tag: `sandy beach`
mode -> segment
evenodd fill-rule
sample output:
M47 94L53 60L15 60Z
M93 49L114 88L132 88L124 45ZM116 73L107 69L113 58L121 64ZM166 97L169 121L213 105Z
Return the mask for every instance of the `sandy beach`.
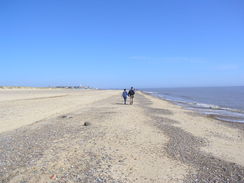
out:
M114 90L84 90L62 89L0 89L0 182L19 183L44 183L58 182L65 183L82 182L86 183L103 182L129 183L136 182L140 183L153 182L158 183L201 182L244 182L244 124L234 124L216 120L210 117L202 116L173 104L138 91L135 97L135 105L124 105L121 96L122 91Z

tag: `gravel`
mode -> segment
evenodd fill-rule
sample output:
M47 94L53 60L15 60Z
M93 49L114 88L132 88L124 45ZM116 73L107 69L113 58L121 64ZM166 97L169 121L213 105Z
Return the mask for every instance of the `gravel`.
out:
M58 182L62 183L69 182L85 182L89 183L112 182L121 183L117 180L115 180L110 176L110 166L102 167L104 161L112 163L113 161L112 157L108 154L103 153L102 148L98 155L91 152L84 152L82 147L90 143L96 144L96 139L103 136L104 132L95 125L93 125L92 117L88 118L86 116L92 116L92 113L88 114L85 110L83 113L62 115L58 117L23 127L13 131L0 134L0 183L8 182L14 177L21 175L17 181L22 183L33 182L39 179L31 176L40 175L47 175L47 182ZM207 145L207 140L198 138L178 127L173 125L179 122L167 118L174 112L164 109L159 109L150 107L152 102L140 94L136 94L136 99L141 107L145 110L146 114L150 114L150 122L158 128L162 130L170 139L165 150L170 158L177 160L194 168L196 171L195 173L189 172L185 178L184 182L188 183L192 182L225 182L227 183L244 182L244 168L234 163L224 161L213 156L211 154L203 153L200 148ZM102 119L114 113L112 109L109 113L96 107L96 110L91 110ZM63 161L63 166L56 167L52 165L53 160L54 162ZM84 126L85 121L91 124L91 128ZM62 152L71 153L64 157L62 156ZM101 103L107 102L105 101L98 101ZM75 145L80 145L76 149ZM121 182L126 182L126 177L125 179ZM49 159L44 158L48 155Z
M195 169L196 169L196 173L189 172L184 181L184 182L189 183L201 182L206 183L215 183L219 182L224 183L239 183L244 182L244 167L241 166L235 163L225 161L217 158L209 154L200 151L200 148L207 145L206 139L198 138L180 128L172 125L180 123L165 117L161 117L157 114L164 116L172 115L173 113L171 111L167 110L158 109L150 107L150 103L147 98L146 98L141 95L140 99L144 104L146 108L145 110L147 114L150 114L152 123L164 132L170 139L167 145L166 149L168 156L175 160L181 161L183 163L189 165ZM228 124L232 126L236 126L236 124L232 125Z
M96 155L89 152L84 152L82 146L95 142L95 139L104 135L102 130L95 126L91 128L84 126L85 120L81 120L91 115L86 111L82 113L74 115L70 114L64 115L51 119L23 127L13 131L0 134L0 182L4 183L12 181L13 177L17 178L16 182L36 182L38 179L37 175L46 175L46 178L44 182L58 182L62 183L69 182L85 182L89 183L104 182L115 182L109 175L104 173L104 171L109 171L109 167L107 169L102 169L101 166L102 157ZM100 119L101 119L110 114L103 114L103 112L99 112L99 108L95 109L96 115L100 115ZM64 162L63 166L57 167L53 167L58 161ZM91 123L92 118L89 118L89 126ZM65 156L61 155L66 152Z

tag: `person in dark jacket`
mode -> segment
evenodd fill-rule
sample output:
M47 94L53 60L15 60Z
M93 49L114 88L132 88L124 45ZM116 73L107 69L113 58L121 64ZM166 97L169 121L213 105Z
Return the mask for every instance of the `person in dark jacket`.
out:
M122 94L122 96L124 100L124 104L126 104L126 102L128 94L126 90L125 88Z
M128 95L130 98L130 105L134 104L133 103L133 101L135 93L135 90L132 86L128 93Z

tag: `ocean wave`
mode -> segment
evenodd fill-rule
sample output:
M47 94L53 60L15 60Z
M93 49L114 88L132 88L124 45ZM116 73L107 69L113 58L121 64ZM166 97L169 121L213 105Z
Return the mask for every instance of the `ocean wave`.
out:
M195 111L201 114L208 115L214 115L216 119L226 121L234 122L238 122L243 123L244 121L244 111L239 109L229 108L216 105L212 104L201 103L188 99L191 97L186 98L182 98L158 93L159 92L148 91L144 91L144 92L156 97L160 98L181 106L187 109Z

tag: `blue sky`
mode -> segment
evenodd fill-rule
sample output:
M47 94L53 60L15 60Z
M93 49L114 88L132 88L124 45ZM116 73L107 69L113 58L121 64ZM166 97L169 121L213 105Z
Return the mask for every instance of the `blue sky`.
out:
M61 85L88 85L103 88L124 88L132 85L138 88L143 87L220 86L244 85L244 1L240 0L166 0L102 0L34 0L30 1L24 0L0 0L0 85L50 86Z

